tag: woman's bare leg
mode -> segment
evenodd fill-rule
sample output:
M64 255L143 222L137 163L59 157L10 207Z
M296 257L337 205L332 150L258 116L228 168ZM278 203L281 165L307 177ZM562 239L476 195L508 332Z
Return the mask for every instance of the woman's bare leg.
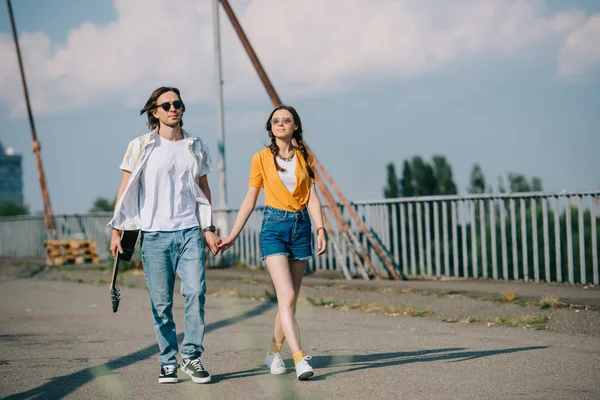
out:
M278 311L276 319L276 326L279 325L284 338L287 338L288 345L292 353L300 352L300 343L297 324L294 315L297 296L295 289L293 275L296 276L296 282L299 274L298 269L301 267L294 261L290 262L285 255L268 256L265 260L268 269L277 294L278 307ZM298 293L301 283L301 277L298 282ZM302 268L302 275L305 270ZM279 337L283 341L283 337ZM275 338L277 342L278 337Z
M304 274L306 264L306 260L290 260L289 264L293 287L294 292L293 311L295 316L296 306ZM285 337L280 321L279 312L277 312L275 319L273 341L278 344L283 344ZM301 347L300 334L296 323L296 333L299 347Z

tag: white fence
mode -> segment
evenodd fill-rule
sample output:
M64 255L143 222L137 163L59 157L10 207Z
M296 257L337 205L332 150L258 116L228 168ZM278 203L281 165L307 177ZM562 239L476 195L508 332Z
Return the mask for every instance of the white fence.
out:
M600 241L599 190L585 192L493 194L462 196L439 196L362 201L351 203L359 215L371 229L371 233L388 251L398 270L406 276L490 278L507 280L516 279L539 281L599 284L598 246ZM43 216L0 217L0 257L41 258L45 256L43 246L45 235ZM106 225L111 213L95 213L82 215L61 215L56 217L59 239L96 239L99 256L103 259L109 258L109 230ZM235 245L227 253L227 261L248 265L260 265L259 234L263 211L260 207L255 210ZM344 262L352 275L360 275L349 252L348 244L341 240L335 231L329 233L330 245L326 254L308 262L308 270L340 270L339 262ZM356 234L362 242L374 265L382 275L386 275L385 267L360 230L348 219ZM224 213L231 227L237 210L216 210L215 214ZM334 242L343 255L342 259L334 257ZM225 259L208 257L209 264L222 263Z

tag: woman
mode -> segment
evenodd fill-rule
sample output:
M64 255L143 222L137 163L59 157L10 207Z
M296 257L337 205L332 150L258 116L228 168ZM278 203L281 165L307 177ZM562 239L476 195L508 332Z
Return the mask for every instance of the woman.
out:
M307 260L313 257L311 222L308 213L316 227L319 256L326 251L326 233L324 228L321 205L314 188L314 170L312 158L303 143L301 119L293 107L283 105L274 109L265 125L272 144L254 155L251 165L249 187L246 197L241 206L231 233L220 243L219 248L224 251L231 247L246 223L256 204L260 189L264 186L266 204L260 235L260 243L262 255L274 285L278 301L278 311L276 316L273 337L265 361L272 374L284 374L286 370L280 352L286 338L294 360L298 380L306 380L314 375L314 370L309 364L310 356L305 357L301 349L299 332L295 318L296 305ZM293 144L293 139L297 144L297 148Z

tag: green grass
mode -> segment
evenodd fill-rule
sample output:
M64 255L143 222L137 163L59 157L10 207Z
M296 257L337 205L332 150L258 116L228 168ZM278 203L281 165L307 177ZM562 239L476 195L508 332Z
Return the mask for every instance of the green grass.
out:
M492 319L488 321L491 325L510 327L519 327L532 328L535 330L546 330L547 328L546 322L547 322L551 319L547 316L531 315L524 316L517 316L515 317L511 316L497 317Z
M317 307L334 308L340 308L344 306L344 304L342 303L337 303L333 301L324 299L323 298L315 299L311 297L306 297L307 302L313 306Z
M310 297L306 297L306 301L313 306L346 310L357 310L365 312L380 313L390 316L408 315L414 317L422 317L434 315L434 311L424 310L420 310L414 307L408 306L387 306L377 303L362 303L346 304L344 301L340 302L334 300L321 298L317 299Z
M413 317L423 317L433 315L434 313L433 311L425 310L421 310L417 311L414 311L409 314Z
M458 323L459 321L455 319L451 319L443 318L442 319L441 321L445 323Z

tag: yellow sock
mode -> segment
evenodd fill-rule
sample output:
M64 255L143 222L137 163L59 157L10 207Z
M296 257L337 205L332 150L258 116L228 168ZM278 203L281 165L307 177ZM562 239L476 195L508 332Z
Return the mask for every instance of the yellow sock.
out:
M297 352L292 354L293 359L295 364L296 364L304 359L304 355L302 351L301 350Z
M273 353L281 353L281 350L283 346L283 343L279 343L279 344L272 340L271 343L270 348L270 352Z

